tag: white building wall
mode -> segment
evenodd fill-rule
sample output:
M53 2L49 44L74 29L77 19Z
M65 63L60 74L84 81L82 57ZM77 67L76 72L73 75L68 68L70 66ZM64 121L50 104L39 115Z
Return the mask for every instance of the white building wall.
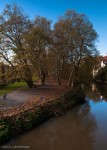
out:
M102 60L101 62L101 67L105 67L106 66L103 62Z

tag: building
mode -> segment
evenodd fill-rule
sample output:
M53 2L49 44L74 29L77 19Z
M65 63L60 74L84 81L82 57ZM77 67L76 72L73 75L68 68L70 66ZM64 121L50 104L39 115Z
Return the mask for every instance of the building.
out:
M101 64L101 68L105 67L106 65L107 67L107 56L106 56L102 58Z
M106 66L107 66L107 56L103 56L105 57L102 57L100 63L98 65L94 66L92 73L93 74L93 78L96 76L100 69Z

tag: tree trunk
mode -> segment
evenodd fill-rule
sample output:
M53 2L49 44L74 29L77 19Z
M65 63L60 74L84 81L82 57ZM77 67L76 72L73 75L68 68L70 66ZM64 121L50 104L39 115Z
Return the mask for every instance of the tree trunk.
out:
M25 66L25 68L23 68L24 70L23 74L24 72L24 77L26 82L29 88L30 86L30 88L34 87L33 81L32 78L31 72L28 66Z
M57 82L60 86L61 84L62 74L64 65L64 61L65 63L64 58L61 64L58 65L60 65L59 69L57 66Z
M31 80L27 80L26 82L29 88L35 87L34 86L33 81Z
M61 84L61 77L59 73L57 76L57 82L60 86Z
M46 73L42 71L41 76L41 85L45 85Z
M68 86L71 87L73 87L73 80L74 76L73 78L74 70L74 66L71 70L68 82Z

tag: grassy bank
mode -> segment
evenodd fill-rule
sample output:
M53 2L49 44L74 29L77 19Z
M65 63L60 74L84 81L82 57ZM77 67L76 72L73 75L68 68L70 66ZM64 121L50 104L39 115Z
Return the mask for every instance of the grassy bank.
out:
M14 82L16 83L9 84L5 86L0 87L0 96L4 94L2 93L8 93L21 87L26 85L26 83L24 82Z
M15 90L24 86L26 86L27 88L26 82L17 82L3 86L0 87L0 96L4 95L2 94L5 93L9 93ZM35 76L32 77L34 83L35 82L39 79L39 78ZM21 89L24 90L24 89L25 88Z
M19 134L29 130L40 124L45 121L52 117L58 116L63 114L68 110L75 106L76 105L80 104L84 102L85 102L85 96L83 92L79 89L77 89L70 92L69 92L55 99L51 100L48 101L40 105L36 106L35 106L31 109L25 111L13 116L9 117L1 118L0 125L0 144Z

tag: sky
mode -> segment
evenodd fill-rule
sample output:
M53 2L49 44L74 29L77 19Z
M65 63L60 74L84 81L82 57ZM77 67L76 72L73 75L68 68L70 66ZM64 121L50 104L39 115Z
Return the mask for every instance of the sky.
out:
M38 15L43 16L50 20L54 23L57 21L58 17L62 16L66 11L71 9L75 10L79 13L85 14L89 19L92 23L99 36L97 44L97 48L100 52L101 55L107 55L107 28L107 0L0 0L0 12L2 12L5 7L6 4L11 4L14 2L16 2L18 6L21 6L25 13L32 19L36 16Z

